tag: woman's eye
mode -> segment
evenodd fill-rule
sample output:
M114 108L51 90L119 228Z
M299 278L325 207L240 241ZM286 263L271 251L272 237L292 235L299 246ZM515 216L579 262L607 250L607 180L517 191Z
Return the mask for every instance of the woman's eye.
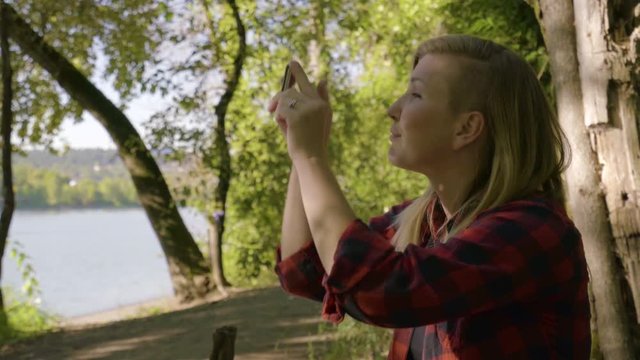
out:
M421 96L420 95L416 93L412 93L412 96L417 98L421 98Z

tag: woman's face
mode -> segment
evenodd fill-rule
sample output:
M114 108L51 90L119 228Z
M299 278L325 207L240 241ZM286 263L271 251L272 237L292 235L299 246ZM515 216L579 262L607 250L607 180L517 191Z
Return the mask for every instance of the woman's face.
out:
M455 70L457 59L451 56L441 55L424 55L413 70L407 91L388 108L388 115L393 119L390 137L389 161L395 166L427 175L443 164L447 164L452 157L453 152L452 145L455 117L450 107L450 90L448 84L456 79Z

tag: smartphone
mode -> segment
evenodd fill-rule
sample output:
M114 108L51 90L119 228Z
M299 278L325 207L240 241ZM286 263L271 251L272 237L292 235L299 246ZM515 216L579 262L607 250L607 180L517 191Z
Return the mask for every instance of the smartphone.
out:
M291 75L290 66L291 65L287 64L283 78L281 91L283 91L289 88L291 83Z

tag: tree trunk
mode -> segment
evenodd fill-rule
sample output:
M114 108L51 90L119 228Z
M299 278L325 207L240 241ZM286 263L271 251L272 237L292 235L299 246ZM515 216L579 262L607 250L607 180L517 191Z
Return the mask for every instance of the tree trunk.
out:
M640 150L638 127L636 121L638 114L638 97L635 91L639 86L638 78L632 78L633 68L638 66L637 54L628 51L630 46L630 33L625 28L628 20L633 20L632 7L623 10L621 3L611 3L605 0L588 0L588 6L575 6L578 56L581 66L583 101L585 112L585 122L588 127L601 129L593 134L600 162L603 166L601 175L605 190L605 199L609 210L610 220L616 245L615 249L620 257L636 304L635 309L640 310L640 159L637 154ZM630 301L631 308L628 312L635 315L640 324L640 311L634 311ZM627 18L609 18L609 11L620 16L626 14Z
M208 293L209 270L204 259L195 242L182 221L176 205L160 170L141 138L126 116L110 101L83 75L67 60L50 46L8 5L2 5L9 13L9 36L32 58L50 74L71 97L92 113L108 132L118 149L119 154L133 179L140 201L158 237L167 260L175 294L183 301L188 301Z
M610 190L602 187L599 170L610 171L601 168L598 150L615 146L606 132L615 131L615 127L608 125L607 102L600 98L590 107L585 107L586 102L595 101L588 87L601 85L602 80L599 72L584 66L584 54L579 54L578 50L585 50L584 37L590 31L584 18L580 18L582 10L599 11L600 5L594 8L594 2L589 0L590 4L576 4L576 16L571 0L540 0L539 18L549 54L553 83L555 88L559 119L568 136L573 152L572 163L566 172L568 203L574 221L582 233L585 253L590 269L592 290L594 294L599 348L606 359L634 359L630 322L625 309L621 287L622 273L616 258L614 235L608 219L609 214L605 197L621 195L604 192Z
M640 8L637 1L584 0L579 3L574 0L574 8L578 50L578 57L581 72L585 123L593 132L593 142L602 166L601 175L611 227L615 241L613 248L617 267L627 276L618 278L622 294L622 299L631 330L630 338L635 340L635 358L640 358L640 204L640 141L637 121L638 115L638 99L637 92L640 88L637 47L640 43L640 22L634 18L634 4L637 12Z
M597 314L595 306L595 297L592 290L592 285L590 282L588 285L590 308L591 314L590 325L592 340L590 358L590 360L603 360L602 352L601 352L598 339L597 332Z
M232 176L230 146L227 138L226 125L226 117L228 108L239 84L243 66L246 58L246 32L235 0L227 0L232 12L235 21L238 40L238 50L234 59L233 67L224 72L226 76L225 83L226 88L214 110L217 122L214 133L214 145L210 152L204 156L205 163L212 164L218 178L218 184L215 190L214 206L215 210L215 231L211 235L210 250L212 255L211 262L214 282L218 288L222 289L229 284L224 276L222 258L222 246L225 227L226 210L227 206L226 202ZM208 0L202 0L210 32L210 41L216 41L213 15L209 8Z
M11 143L11 139L13 116L11 107L13 98L12 77L12 72L10 58L10 49L8 39L8 31L7 12L4 6L0 11L1 15L0 32L0 43L2 63L2 76L3 90L1 127L0 127L2 139L2 168L3 192L4 202L2 212L0 216L0 280L2 276L2 261L4 254L10 226L15 206L15 201L13 185L11 156L12 152ZM3 295L0 288L0 328L6 328L8 324L5 309Z
M211 264L212 264L212 278L219 291L226 296L227 294L225 287L230 286L225 277L223 272L222 253L221 228L221 224L225 221L221 218L225 215L219 212L208 218L208 235Z

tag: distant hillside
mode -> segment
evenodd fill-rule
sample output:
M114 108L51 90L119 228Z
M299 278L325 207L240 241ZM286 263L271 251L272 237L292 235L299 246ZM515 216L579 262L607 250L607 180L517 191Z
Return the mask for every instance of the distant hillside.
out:
M37 150L27 152L27 156L14 155L13 160L15 165L26 165L37 168L42 168L55 171L63 175L76 179L87 179L100 180L107 177L128 177L129 175L116 150L90 149L73 149L61 156L57 156L52 154L47 151ZM177 164L171 164L158 162L163 172L170 172L179 171Z
M36 150L27 152L27 156L14 155L13 159L15 165L26 165L38 168L52 170L73 178L85 178L97 180L107 177L124 177L128 175L126 169L122 163L115 150L87 149L82 149L78 150L71 150L62 156L57 156L45 151Z
M60 156L54 155L47 151L40 150L28 151L26 157L18 155L14 156L14 161L27 163L37 167L50 167L54 165L71 164L82 166L91 165L94 163L109 164L119 160L116 150L90 149L73 149Z

